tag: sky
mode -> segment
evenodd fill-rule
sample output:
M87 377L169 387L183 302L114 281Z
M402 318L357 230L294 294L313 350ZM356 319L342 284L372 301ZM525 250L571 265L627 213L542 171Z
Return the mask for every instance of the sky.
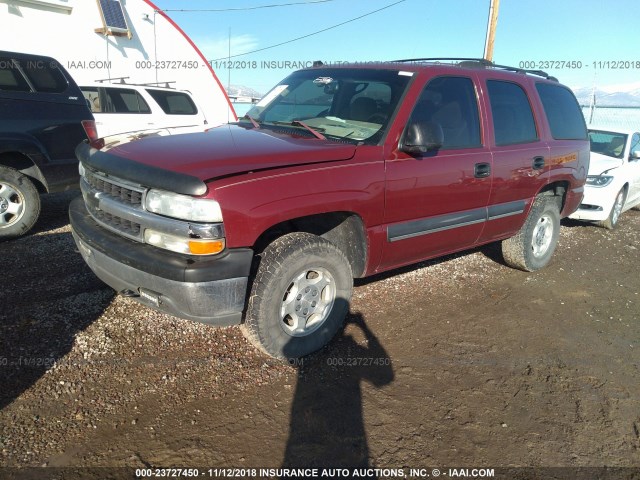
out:
M212 65L223 85L244 85L263 94L298 67L317 60L331 63L375 61L423 57L483 57L490 0L156 0L155 4L162 9L189 35ZM610 2L595 0L501 0L500 4L493 59L495 63L544 70L573 88L597 86L604 89L623 90L640 89L640 2L636 0L617 0Z

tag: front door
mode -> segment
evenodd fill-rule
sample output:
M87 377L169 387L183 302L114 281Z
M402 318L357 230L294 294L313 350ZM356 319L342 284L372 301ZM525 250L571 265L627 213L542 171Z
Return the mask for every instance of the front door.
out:
M443 129L444 143L440 149L416 156L397 150L387 162L385 222L387 235L380 266L381 270L462 249L474 245L481 233L486 220L486 209L491 189L492 156L490 150L483 144L477 94L472 78L461 76L440 76L429 81L417 102L409 122L433 122Z

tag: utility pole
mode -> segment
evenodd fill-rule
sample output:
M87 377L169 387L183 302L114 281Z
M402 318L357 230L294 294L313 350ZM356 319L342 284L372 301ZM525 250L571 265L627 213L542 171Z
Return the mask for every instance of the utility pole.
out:
M494 43L495 37L495 33L497 25L498 15L500 0L490 0L490 6L488 23L485 46L484 53L484 59L492 62L493 56Z

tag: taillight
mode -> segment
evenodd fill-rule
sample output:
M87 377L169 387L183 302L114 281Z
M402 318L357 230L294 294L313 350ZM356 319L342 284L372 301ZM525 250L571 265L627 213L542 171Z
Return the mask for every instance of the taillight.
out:
M94 148L99 149L103 148L105 144L104 139L98 137L96 124L94 120L84 120L81 122L91 146Z

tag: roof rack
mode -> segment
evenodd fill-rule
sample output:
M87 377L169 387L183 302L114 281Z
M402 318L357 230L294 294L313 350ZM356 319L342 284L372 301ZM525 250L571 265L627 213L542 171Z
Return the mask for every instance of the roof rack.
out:
M451 61L458 62L458 66L466 67L487 68L494 68L518 73L529 74L539 76L552 81L558 82L557 78L548 74L541 70L537 70L525 69L503 65L496 64L483 58L453 58L439 57L437 58L420 58L396 60L392 61L394 63L440 62L447 61Z
M176 83L176 81L151 82L149 83L130 83L125 80L130 79L129 75L124 77L114 77L103 79L94 80L97 83L107 83L125 85L138 86L157 87L164 88L175 89L177 88L171 85Z

